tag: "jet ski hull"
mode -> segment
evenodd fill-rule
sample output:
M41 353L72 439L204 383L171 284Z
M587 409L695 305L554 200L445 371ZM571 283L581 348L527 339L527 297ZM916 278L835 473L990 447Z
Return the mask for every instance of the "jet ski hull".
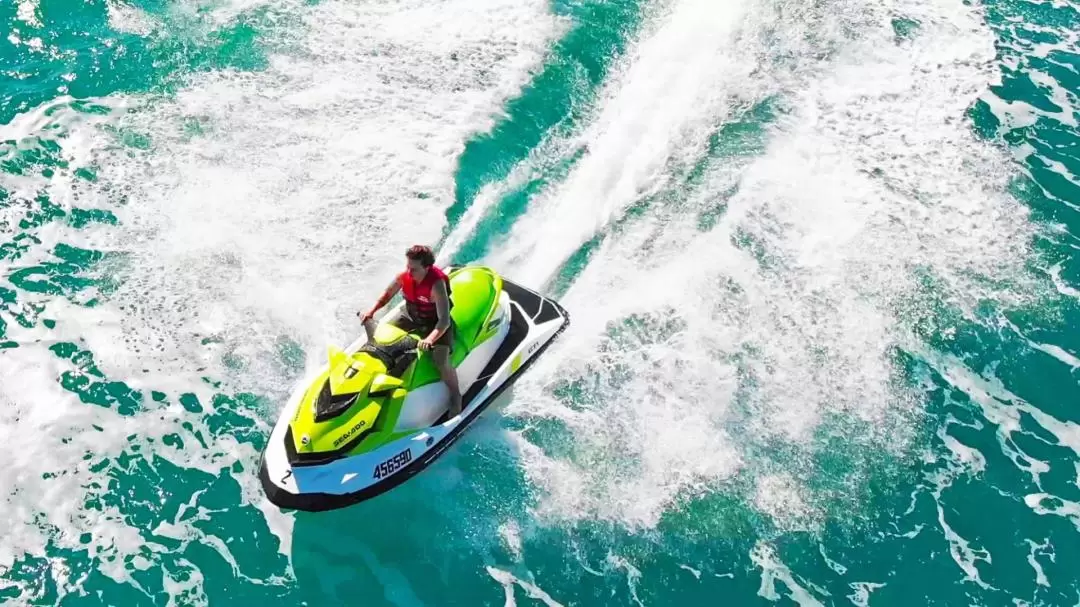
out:
M511 310L509 331L476 380L463 395L463 410L457 417L440 421L366 453L348 456L318 465L291 465L285 449L290 420L293 416L308 382L302 382L289 400L270 437L259 468L260 483L269 500L278 507L306 511L323 511L346 507L377 496L401 484L427 467L446 450L478 416L524 373L569 325L569 316L561 305L502 277L503 290L509 297ZM365 340L361 339L349 349L353 351Z

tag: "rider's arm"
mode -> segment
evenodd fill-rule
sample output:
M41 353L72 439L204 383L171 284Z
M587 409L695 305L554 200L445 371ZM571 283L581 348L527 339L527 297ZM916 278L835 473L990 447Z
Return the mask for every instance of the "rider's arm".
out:
M433 343L440 338L450 325L449 300L444 281L440 280L435 283L432 289L437 309L438 319L436 326L428 336L428 339Z
M380 309L388 303L393 296L399 291L401 286L399 277L395 277L391 283L387 287L374 306L370 309L368 313L373 316Z

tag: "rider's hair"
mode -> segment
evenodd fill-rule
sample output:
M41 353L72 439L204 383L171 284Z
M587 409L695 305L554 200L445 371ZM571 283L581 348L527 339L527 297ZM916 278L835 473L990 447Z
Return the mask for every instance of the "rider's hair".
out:
M407 258L419 261L423 266L428 267L432 266L435 262L435 257L430 247L423 245L414 245L407 250L406 253Z

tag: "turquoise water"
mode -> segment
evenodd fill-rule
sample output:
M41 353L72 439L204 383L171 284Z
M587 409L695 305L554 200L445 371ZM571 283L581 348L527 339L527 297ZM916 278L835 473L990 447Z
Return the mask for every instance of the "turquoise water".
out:
M0 5L0 444L6 461L0 534L0 599L13 605L526 605L873 604L1075 605L1080 598L1080 287L1080 7L1073 2L914 0L799 2L445 0L368 3L331 0L8 0ZM256 477L259 456L284 400L302 375L359 331L354 312L370 305L414 241L436 244L442 262L487 262L561 300L573 315L571 329L434 465L394 491L348 509L318 514L280 512L264 499Z

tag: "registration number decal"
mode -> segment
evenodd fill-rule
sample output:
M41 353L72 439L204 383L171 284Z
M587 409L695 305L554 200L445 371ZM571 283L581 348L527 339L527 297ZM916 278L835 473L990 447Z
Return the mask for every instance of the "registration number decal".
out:
M404 465L411 461L412 457L411 448L409 448L376 465L373 472L374 479L381 479L394 473Z

